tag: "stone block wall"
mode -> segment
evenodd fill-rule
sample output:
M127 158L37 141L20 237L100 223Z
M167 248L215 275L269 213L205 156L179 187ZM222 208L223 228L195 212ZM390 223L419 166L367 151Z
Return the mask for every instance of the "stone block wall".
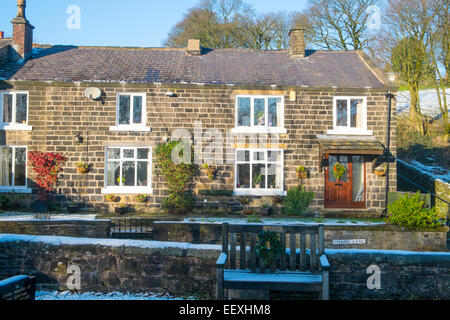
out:
M202 122L203 130L218 129L224 136L235 127L235 98L237 94L285 94L284 122L287 133L278 136L281 148L285 150L284 161L284 190L299 184L296 174L296 168L301 165L307 167L311 173L310 178L303 182L308 189L317 193L312 208L323 208L325 175L319 172L319 147L316 136L323 134L333 127L333 96L367 96L368 112L368 128L381 143L386 143L387 98L385 90L365 89L360 90L319 88L277 88L277 92L271 88L230 86L194 85L160 85L95 83L105 93L102 101L92 101L84 98L84 90L93 83L23 82L12 82L0 81L0 90L20 90L29 91L29 124L34 130L22 132L16 131L0 132L1 145L17 145L28 146L28 151L62 152L69 156L58 186L56 201L63 203L74 201L81 202L96 210L112 210L117 204L108 203L101 192L104 185L105 163L105 148L109 146L154 147L167 140L176 129L185 129L194 134L194 122ZM151 132L115 132L109 130L116 122L116 97L118 93L134 93L147 93L147 123L151 128ZM196 182L196 190L234 190L234 166L230 164L217 164L218 173L212 182L203 172ZM165 182L157 170L153 170L153 193L149 198L148 204L138 204L132 195L123 195L121 202L134 205L137 210L151 211L160 208L166 193ZM367 161L367 208L371 210L382 210L384 206L384 193L385 179L372 174L372 164ZM223 154L234 160L234 148L251 147L250 141L255 135L236 134L226 145L229 149ZM78 161L92 164L92 170L86 175L78 174L75 165ZM396 166L391 164L391 190L396 190ZM396 153L395 128L395 103L393 112L392 153ZM289 98L289 90L297 91L296 100L291 102ZM28 170L29 185L33 186L33 174ZM79 132L84 139L84 143L77 142L76 136ZM269 138L267 144L258 146L265 149L272 142ZM166 96L166 91L172 91L175 97Z
M168 243L164 244L144 241L134 241L132 245L126 241L112 240L97 240L90 243L72 238L61 238L57 239L22 236L6 238L0 235L0 280L19 274L36 275L38 289L67 290L67 266L76 265L81 269L81 292L107 292L114 291L140 293L147 292L170 293L176 295L195 295L205 298L214 298L216 279L215 263L220 251L220 247L212 247ZM357 250L339 250L327 249L326 253L331 266L330 277L330 294L332 300L351 300L378 299L394 300L403 299L433 299L446 300L450 299L450 253L417 253L401 251ZM367 272L369 266L375 266L379 270L380 288L372 290L366 285L371 274ZM285 300L296 296L286 295Z
M0 234L14 234L37 235L63 236L70 237L99 238L110 238L111 234L111 222L108 220L82 221L70 221L46 220L38 221L40 220L33 221L0 221Z
M350 250L327 250L327 256L331 265L330 278L330 293L332 299L345 300L369 300L373 299L382 300L414 300L421 299L444 300L450 299L450 253L418 253L378 251ZM380 289L370 290L367 285L367 280L374 273L368 273L367 270L372 264L380 269Z

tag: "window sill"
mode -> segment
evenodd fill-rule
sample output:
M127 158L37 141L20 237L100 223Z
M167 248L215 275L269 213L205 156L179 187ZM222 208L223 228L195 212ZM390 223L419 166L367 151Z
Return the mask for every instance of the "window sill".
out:
M4 194L5 193L23 194L30 194L32 193L32 189L31 188L19 187L0 187L0 193Z
M119 126L112 126L110 127L110 131L119 132L151 132L151 128L146 126L140 125L121 125Z
M11 131L32 131L33 129L33 127L31 126L19 124L15 124L9 125L5 124L7 125L0 125L0 130Z
M148 187L107 187L103 189L102 190L101 194L153 194L153 189Z
M234 195L237 196L286 196L287 192L277 189L238 189L234 191Z
M373 131L369 130L357 129L336 129L334 130L328 130L327 133L329 135L350 135L367 136L371 136L373 135Z
M242 133L249 134L253 133L270 134L286 134L287 130L284 128L269 128L249 127L236 127L238 128L233 128L231 132L234 133Z

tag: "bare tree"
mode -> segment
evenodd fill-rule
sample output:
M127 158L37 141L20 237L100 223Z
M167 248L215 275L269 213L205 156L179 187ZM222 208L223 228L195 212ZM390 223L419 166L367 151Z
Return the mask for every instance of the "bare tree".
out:
M308 9L299 18L298 23L305 26L309 40L318 48L332 50L336 49L351 50L361 50L368 47L370 35L369 24L373 11L373 6L377 6L381 7L382 0L310 0Z

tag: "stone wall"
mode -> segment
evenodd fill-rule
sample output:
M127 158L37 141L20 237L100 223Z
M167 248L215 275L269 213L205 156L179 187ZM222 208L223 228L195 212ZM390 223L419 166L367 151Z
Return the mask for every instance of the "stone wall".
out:
M330 291L332 299L349 300L376 299L409 299L413 300L420 299L438 299L446 300L450 299L450 253L419 253L401 252L350 250L326 250L331 267L330 276ZM367 273L367 268L373 264L379 267L380 271L381 289L369 290L367 286L367 279L372 275Z
M447 232L448 228L444 228L434 231L411 231L400 227L388 225L370 226L330 226L326 225L324 234L325 238L325 248L346 249L366 249L389 250L426 251L434 251L441 252L447 250ZM212 244L221 244L222 228L221 224L197 223L161 222L156 222L155 227L154 240L161 241L167 241ZM334 243L335 240L344 240L344 243ZM358 244L351 244L351 240L358 240Z
M436 180L435 183L435 187L436 195L446 201L446 202L443 201L439 199L436 199L436 203L435 201L437 211L441 214L442 217L447 217L448 220L450 217L449 215L450 211L450 205L447 203L450 203L450 184L444 182L440 180Z
M14 82L0 81L0 90L9 89L29 91L29 124L34 130L23 132L9 131L0 133L1 145L15 145L28 146L29 151L63 152L69 156L59 183L56 200L63 203L75 201L97 210L112 210L117 204L108 203L103 195L105 163L105 148L109 146L155 147L169 138L175 129L185 129L194 133L194 122L201 122L204 130L217 129L225 136L235 127L235 99L237 94L283 94L285 98L284 122L287 133L278 136L281 148L285 150L284 161L284 190L298 185L296 170L301 164L310 170L310 178L303 182L308 189L317 193L312 208L324 208L324 173L319 173L319 147L316 136L323 134L333 127L333 96L367 96L367 118L368 130L372 130L375 138L386 144L387 102L385 89L281 88L238 86L188 85L160 85L95 83L105 93L102 101L92 101L84 98L84 90L93 83L24 82L18 81ZM152 132L114 132L109 130L116 122L116 95L125 92L147 93L146 120ZM204 173L196 181L196 190L234 190L234 165L217 165L218 172L213 182ZM150 195L148 204L138 204L132 195L121 195L121 202L133 205L138 210L150 211L160 208L167 189L162 177L155 169L152 176L154 193ZM385 194L384 190L385 178L375 176L368 157L367 162L367 208L371 210L383 210ZM227 157L234 159L234 148L251 147L250 141L255 135L236 134L226 145L229 149ZM89 162L93 169L86 175L79 175L74 165L78 162ZM392 152L396 154L396 110L394 101L392 132ZM396 166L392 163L391 178L391 190L396 191ZM296 100L291 102L289 98L289 90L296 90ZM85 142L79 143L75 137L80 132ZM33 186L33 174L29 171L29 185ZM167 91L173 91L174 97L165 96ZM269 140L260 148L267 147L273 141Z
M94 240L89 243L82 239L0 235L0 279L20 274L37 275L38 289L67 290L68 266L75 265L80 267L81 275L81 291L100 292L116 291L127 292L159 292L177 295L195 295L205 298L214 297L215 285L215 263L221 247L140 241L108 240ZM331 265L330 280L330 297L335 300L350 299L358 300L365 299L450 299L450 253L419 253L400 251L356 250L339 250L327 249L326 253ZM367 286L367 279L372 275L367 273L367 268L375 264L380 270L380 290L370 290ZM287 299L295 297L291 294Z
M0 233L7 234L43 235L73 237L96 238L109 238L111 231L111 222L108 220L98 220L88 221L84 220L80 221L70 220L32 220L28 221L0 221Z
M447 217L449 212L449 205L443 201L438 198L440 198L450 203L450 184L447 183L435 178L411 165L398 159L398 173L423 188L420 191L417 186L413 185L409 182L399 179L399 189L402 191L409 191L413 192L428 190L438 197L432 196L432 204L436 206L437 210L441 214L443 218Z

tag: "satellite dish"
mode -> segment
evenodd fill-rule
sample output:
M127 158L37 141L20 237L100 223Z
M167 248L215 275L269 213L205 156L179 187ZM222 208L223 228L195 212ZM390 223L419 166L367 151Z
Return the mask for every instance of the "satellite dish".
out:
M85 90L84 94L86 98L95 100L99 98L101 98L100 97L102 93L100 89L92 87L90 87Z

